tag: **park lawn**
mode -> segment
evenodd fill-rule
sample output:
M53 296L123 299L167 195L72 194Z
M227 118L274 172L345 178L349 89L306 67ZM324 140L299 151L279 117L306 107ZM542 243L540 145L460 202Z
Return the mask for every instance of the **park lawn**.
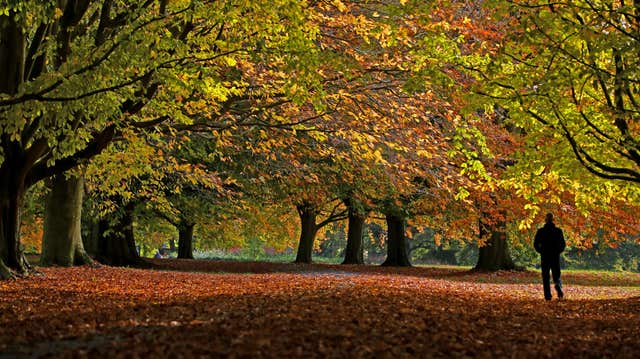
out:
M541 357L636 357L640 349L640 274L568 271L564 275L567 299L543 302L538 272L472 273L465 269L442 267L386 268L370 266L298 265L283 263L171 260L152 260L155 269L99 268L39 268L44 275L0 283L0 357L215 357Z

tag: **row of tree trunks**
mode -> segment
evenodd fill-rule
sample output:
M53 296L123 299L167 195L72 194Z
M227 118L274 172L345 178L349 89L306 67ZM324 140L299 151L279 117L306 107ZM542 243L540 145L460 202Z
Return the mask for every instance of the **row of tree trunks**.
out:
M41 264L46 265L58 265L67 266L94 263L84 250L80 227L83 191L83 177L65 177L61 175L54 178L52 188L46 199L45 214L45 226ZM134 203L124 205L124 213L110 222L105 220L100 221L98 233L97 257L104 263L112 265L140 265L142 261L136 249L133 231L133 215ZM506 240L506 223L502 221L489 225L480 221L480 236L489 236L485 246L480 247L479 258L475 269L490 270L511 269L516 268L508 252L508 244ZM387 213L386 218L388 228L387 257L382 266L410 266L408 247L405 236L405 219L399 216ZM362 241L366 216L349 206L348 217L348 237L343 264L363 264ZM318 228L316 222L317 213L314 207L309 205L298 206L302 229L296 263L310 263L314 241ZM193 259L193 235L194 225L183 221L177 227L179 233L178 258ZM7 277L12 275L11 267L6 266L4 262L0 262L0 275ZM10 252L4 245L0 250L3 255ZM14 219L19 222L19 206ZM18 256L18 261L23 261L22 256ZM17 247L14 253L19 253Z
M90 264L95 264L94 260L85 252L81 231L82 204L84 189L84 182L82 177L67 177L60 175L53 178L52 187L45 201L45 214L43 244L43 250L40 263L44 265L55 265L66 266ZM135 207L134 203L123 205L123 213L114 215L110 218L97 221L97 225L92 226L92 232L87 241L93 255L101 262L109 265L124 266L137 266L143 263L136 249L133 228L133 211Z
M53 178L52 187L46 198L43 249L40 265L51 265L70 266L96 263L87 253L84 248L81 232L82 205L84 189L84 182L82 177L67 177L60 175ZM142 261L136 249L133 228L133 211L136 205L132 203L124 206L124 213L112 216L113 218L99 221L92 228L92 233L86 241L91 249L91 253L103 263L111 265L127 266L132 265L140 265ZM193 259L193 233L195 224L183 221L176 226L179 232L178 249L178 258Z
M45 265L59 265L66 266L93 263L92 259L85 253L80 231L80 225L83 191L83 178L58 176L54 178L52 189L46 199L45 214L45 230L41 263ZM142 262L135 247L135 241L133 233L133 203L125 206L124 213L109 225L109 221L103 220L99 223L97 256L101 262L112 265L138 265ZM480 236L489 236L485 246L480 247L476 269L489 270L511 269L516 268L509 254L506 238L506 225L504 221L490 225L480 222ZM408 247L405 236L405 218L387 213L386 218L388 228L387 257L382 266L410 266ZM343 264L363 264L362 241L366 216L349 207L347 244ZM298 207L302 227L296 263L311 263L313 244L318 229L316 222L317 213L312 206L307 205ZM179 232L178 251L178 258L193 259L193 236L194 224L182 222L177 227ZM4 263L0 263L0 274L6 277L11 276L11 270ZM0 252L7 253L6 247L2 247ZM19 209L16 214L19 222Z
M46 265L58 265L67 266L94 263L85 252L82 241L80 223L83 192L83 180L80 176L66 178L62 175L54 178L52 188L46 199L45 214L45 226L41 264ZM109 224L107 220L100 221L97 255L102 262L111 265L140 265L142 261L136 249L133 231L133 214L134 204L129 204L124 207L124 213ZM506 240L506 225L503 221L490 225L480 222L480 236L490 236L485 246L480 247L479 257L476 269L488 270L511 269L516 268L508 252L508 244ZM386 218L388 228L387 257L382 266L411 266L405 235L405 219L389 213ZM312 206L307 205L298 207L302 228L296 263L310 263L314 240L317 232L316 211ZM349 207L349 218L348 239L343 264L363 264L362 251L362 240L365 220L365 216ZM12 251L5 244L0 249L0 253L3 257L0 263L0 275L7 277L12 276L12 268L27 267L16 245ZM182 222L179 226L178 258L193 259L193 234L194 224ZM13 220L19 222L19 199L13 202L16 207L13 212L7 211L2 213L13 213ZM17 257L18 265L11 261L7 254L12 254ZM17 232L14 236L17 244ZM3 224L8 222L3 218Z
M389 214L386 216L388 228L387 253L387 258L382 265L387 266L411 266L405 234L405 218ZM363 255L363 237L366 215L359 211L346 200L345 203L348 208L348 224L347 243L345 251L345 257L342 264L364 264ZM318 230L318 226L316 222L317 214L316 208L309 204L301 204L297 208L300 219L301 228L298 248L295 263L312 263L313 244Z
M93 262L84 250L80 232L80 220L82 204L83 183L82 178L58 176L54 179L53 188L47 197L45 211L45 232L43 244L42 264L67 266L85 264ZM109 228L108 221L101 221L100 226L97 256L105 263L113 265L139 265L141 260L135 248L135 242L133 234L133 203L125 206L124 214L115 221L115 225ZM480 247L476 269L489 270L512 269L516 266L509 255L506 237L505 221L490 225L480 222L480 236L489 236L485 246ZM387 257L382 266L411 266L405 235L405 219L388 213L386 218L388 228ZM362 240L366 216L349 207L348 222L348 237L343 264L363 264ZM310 263L313 246L317 229L315 208L307 205L298 207L302 226L299 251L295 262L302 263ZM179 233L178 258L193 259L193 234L194 224L182 222L177 226ZM5 266L0 266L6 277L10 274Z
M45 212L44 231L40 264L45 266L50 265L69 266L76 265L93 264L94 262L85 251L81 233L81 227L82 205L84 189L84 181L82 176L65 178L64 175L54 176L51 190L45 199Z

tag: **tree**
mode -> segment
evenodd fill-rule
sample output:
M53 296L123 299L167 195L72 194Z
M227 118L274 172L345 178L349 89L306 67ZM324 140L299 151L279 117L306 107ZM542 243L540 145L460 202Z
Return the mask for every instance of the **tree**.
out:
M395 2L381 2L370 6L355 2L315 3L317 11L312 18L320 32L317 42L322 63L319 67L325 96L320 104L300 102L279 107L279 116L297 124L284 129L293 131L280 137L253 129L247 129L243 143L251 152L243 162L242 173L261 185L256 191L268 192L269 202L297 207L301 225L299 257L310 259L313 239L318 231L316 217L323 204L330 204L336 199L347 199L349 191L354 191L367 205L382 201L414 196L415 191L443 207L456 185L456 167L450 165L446 132L457 116L450 89L457 81L449 69L449 63L459 59L461 53L455 33L450 37L442 35L441 30L447 29L446 14L438 11L435 16L427 10L438 6L414 4L405 10ZM427 190L413 182L416 178L429 185ZM319 114L313 111L316 106L325 109ZM246 139L257 132L260 136ZM380 193L381 181L385 190ZM424 205L431 210L438 207Z
M177 228L179 233L178 244L178 258L187 259L193 259L193 230L196 223L186 222L182 222Z
M490 218L481 218L479 222L479 237L485 242L479 248L478 259L475 268L477 270L508 270L515 269L515 265L509 253L509 243L507 236L506 211L502 210L499 216L494 215Z
M318 209L313 203L305 202L297 206L297 209L300 219L301 226L299 243L295 261L297 263L311 263L315 238L318 230L333 222L344 218L344 211L340 210L339 207L340 202L336 201L337 203L326 217L318 223L317 221Z
M348 221L347 240L344 257L342 264L364 264L363 251L363 239L366 221L367 212L360 201L358 201L354 196L350 196L344 201L348 211L347 217Z
M153 95L157 86L150 85L151 76L162 64L142 60L153 46L127 46L144 40L142 33L153 28L160 19L150 21L159 10L150 2L119 12L112 5L111 1L98 2L80 1L49 2L13 1L3 5L0 17L0 37L3 48L0 57L1 66L9 70L0 75L0 114L4 126L1 134L2 160L0 167L0 249L1 277L9 277L15 273L25 273L29 266L20 254L19 215L25 190L40 181L53 175L62 173L101 151L117 132L116 125L127 123ZM100 14L95 22L88 19L90 13ZM119 13L120 19L112 18L113 13ZM114 61L117 57L126 61Z
M594 239L598 227L605 229L617 228L606 237L621 238L616 232L637 233L637 220L621 221L614 217L627 218L640 199L638 183L640 178L639 133L637 123L637 53L638 9L635 3L585 0L560 4L547 1L508 2L496 7L499 12L517 14L516 26L502 40L500 50L483 66L477 66L480 83L477 92L506 110L506 124L521 129L523 146L505 175L507 185L519 192L531 203L529 208L534 217L550 203L567 203L564 219L585 242L584 234ZM532 174L522 178L521 173ZM590 215L601 212L604 216ZM590 217L587 222L580 218Z
M411 266L409 255L409 248L405 233L406 223L405 217L396 211L389 211L385 214L387 225L387 257L381 265L384 266Z
M374 208L382 203L416 195L414 191L429 192L417 187L414 179L419 178L443 189L430 191L430 195L442 200L454 177L449 171L448 150L442 124L435 120L453 121L455 117L450 101L452 79L447 74L446 67L458 54L456 41L443 36L439 30L446 28L446 22L432 15L438 4L400 4L383 1L370 6L363 6L358 2L344 2L344 8L336 10L326 9L333 21L325 27L320 25L325 45L350 65L339 74L347 73L349 81L339 85L338 105L333 108L343 124L343 130L329 136L329 143L334 143L335 157L331 165L338 174L333 193L337 193L348 202L351 235L347 245L348 261L358 263L357 243L361 240L365 207ZM391 255L395 258L388 262L407 264L408 258L400 248L404 248L404 224L407 216L388 215ZM359 20L356 25L351 22L355 15ZM441 182L438 177L448 179Z
M495 86L494 96L509 109L514 122L529 132L540 131L542 135L549 138L555 136L554 149L573 165L577 162L588 171L602 178L640 183L640 146L638 129L635 125L637 109L636 89L638 40L634 35L640 26L640 15L635 4L615 3L596 0L586 0L560 5L542 1L514 4L521 17L521 26L506 42L505 54L517 61L510 70L505 62L495 63L503 71L489 81ZM526 40L517 47L513 46L513 41ZM569 154L574 157L574 161L569 161Z
M279 7L270 2L240 6L211 6L210 1L147 1L131 6L109 0L93 1L76 0L59 2L12 1L1 5L0 26L1 64L6 70L0 77L0 101L2 161L0 167L0 276L7 277L27 271L28 265L20 253L19 213L25 191L37 182L75 167L99 153L125 129L137 129L193 121L184 116L178 100L195 91L207 98L214 112L228 112L222 104L232 95L241 96L250 86L220 76L241 59L259 58L264 62L273 61L299 74L288 78L305 80L312 87L313 83L304 65L314 52L305 50L305 46L311 48L313 35L302 25L306 15L302 5L284 0Z
M114 200L119 203L119 210L100 220L98 232L98 250L96 256L99 262L114 266L142 266L144 264L137 250L134 235L134 213L137 202L124 202L119 198Z
M58 175L53 180L53 186L46 198L42 253L39 265L58 265L67 266L89 264L93 264L93 260L89 256L84 249L81 231L81 213L84 189L83 176L65 178L64 175Z

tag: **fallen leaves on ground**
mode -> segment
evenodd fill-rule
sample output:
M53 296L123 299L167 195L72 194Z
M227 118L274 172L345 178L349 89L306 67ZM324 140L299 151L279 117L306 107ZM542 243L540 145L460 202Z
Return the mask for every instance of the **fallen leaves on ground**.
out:
M543 302L538 272L475 273L453 268L386 268L366 266L305 265L248 262L229 262L174 260L154 260L155 270L112 268L40 268L44 275L13 281L0 282L0 357L221 357L613 357L636 357L640 349L640 274L608 275L604 283L597 273L566 273L564 277L567 299Z

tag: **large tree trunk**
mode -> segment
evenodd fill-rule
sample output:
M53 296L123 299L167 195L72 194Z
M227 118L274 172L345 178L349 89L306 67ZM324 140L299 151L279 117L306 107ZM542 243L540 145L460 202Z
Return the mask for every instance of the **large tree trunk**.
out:
M21 210L26 190L24 168L18 148L10 144L4 147L4 161L0 166L0 279L13 278L16 274L21 275L27 274L31 268L22 251L20 244L20 238Z
M98 253L98 260L105 264L116 266L139 266L144 263L140 257L136 249L133 228L133 214L134 204L127 204L124 209L124 213L115 218L110 221L106 219L101 220L100 224L101 230L101 234L99 238Z
M345 251L345 257L342 264L364 264L363 255L363 239L365 220L365 215L349 206L348 215L348 224L347 243Z
M30 268L29 264L24 257L20 247L19 233L20 229L20 213L24 194L24 190L19 186L13 185L9 183L14 177L9 174L5 176L0 176L0 278L5 279L12 278L16 274L22 275L27 273ZM0 175L5 174L4 171L0 171Z
M480 234L481 238L489 236L484 246L480 246L478 261L475 268L477 270L486 270L490 271L503 270L510 270L515 269L515 265L509 253L506 232L506 223L504 220L489 224L490 221L484 221L480 220Z
M178 226L179 235L178 246L178 258L185 259L193 259L193 233L195 224L187 223L182 222Z
M9 15L0 15L0 67L2 71L0 74L0 93L8 94L12 95L17 93L20 86L24 82L25 60L25 37L20 24L16 23L15 18L15 12L11 11ZM24 14L19 15L24 16Z
M386 218L388 228L387 249L387 258L382 264L382 266L411 266L411 265L408 255L408 247L405 235L405 219L399 216L387 213Z
M42 246L43 250L40 262L41 265L56 265L65 266L93 264L93 260L88 256L84 249L81 232L81 219L84 184L83 177L74 177L66 178L63 174L53 177L53 186L45 201L44 233Z
M317 212L313 206L308 204L304 204L297 207L301 222L301 230L299 242L295 263L312 263L312 254L314 241L318 229L316 223Z
M11 278L16 274L25 274L30 267L21 252L19 236L20 228L20 211L26 188L25 181L27 167L31 161L25 160L21 145L7 134L0 134L0 144L2 152L2 163L0 167L0 278ZM25 37L20 24L15 22L15 14L12 10L8 15L0 15L0 70L0 94L7 94L12 95L17 93L24 77L24 69ZM14 123L17 119L12 118L0 117L0 123Z

